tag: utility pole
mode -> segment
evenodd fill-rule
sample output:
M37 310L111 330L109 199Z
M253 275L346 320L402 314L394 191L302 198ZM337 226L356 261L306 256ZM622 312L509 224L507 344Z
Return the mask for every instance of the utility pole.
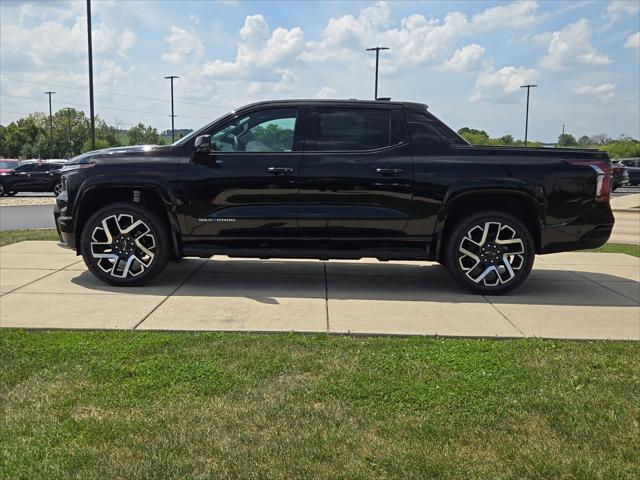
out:
M389 50L389 48L387 47L375 47L371 48L368 48L365 50L370 51L375 51L376 53L375 75L375 88L374 99L377 100L378 98L378 80L379 58L379 52L382 50Z
M73 156L72 145L72 134L71 113L71 108L67 107L66 109L68 118L68 137L69 135L68 144L68 151L69 157Z
M86 0L87 12L87 22L88 44L88 55L89 77L90 108L91 139L92 145L92 149L96 150L95 122L94 101L93 78L93 69L92 46L91 10L91 0Z
M525 132L525 137L524 144L525 148L527 146L528 136L528 124L529 108L530 88L534 88L538 86L539 85L533 84L527 84L529 85L524 85L519 88L527 88L527 98L526 111Z
M565 130L565 124L563 124L562 127L562 133L564 136Z
M167 76L163 77L166 79L170 79L171 89L171 114L172 136L172 144L175 140L175 136L174 119L175 118L174 111L174 94L173 83L174 79L180 78L180 77L172 75L171 76Z
M49 99L49 115L50 137L50 154L49 159L53 158L53 137L52 116L52 106L51 95L57 93L52 91L46 91L48 92L43 92L48 95Z

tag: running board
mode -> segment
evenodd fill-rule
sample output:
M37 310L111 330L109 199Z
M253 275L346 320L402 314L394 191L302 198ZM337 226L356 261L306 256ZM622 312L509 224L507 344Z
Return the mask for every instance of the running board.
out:
M217 255L223 255L238 258L258 258L262 259L281 258L318 259L322 260L339 259L358 260L362 258L375 258L381 261L396 260L430 260L427 249L413 248L381 249L337 250L315 249L289 249L267 248L221 248L217 246L209 246L191 245L183 247L183 255L187 257L196 257L207 258Z

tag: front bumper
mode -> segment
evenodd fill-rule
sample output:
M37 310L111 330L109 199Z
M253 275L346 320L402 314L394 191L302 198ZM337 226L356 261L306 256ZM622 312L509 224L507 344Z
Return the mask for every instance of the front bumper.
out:
M76 249L75 242L74 222L72 217L66 214L66 206L62 201L57 200L53 210L54 220L59 238L59 246L75 250Z

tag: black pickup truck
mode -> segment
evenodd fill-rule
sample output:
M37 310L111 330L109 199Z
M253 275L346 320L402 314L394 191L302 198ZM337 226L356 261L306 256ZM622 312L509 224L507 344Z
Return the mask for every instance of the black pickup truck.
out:
M54 215L62 244L81 253L89 269L103 281L116 285L140 285L158 274L173 257L227 255L234 257L342 259L376 258L380 260L428 260L441 262L461 285L478 294L500 294L515 288L529 275L536 254L598 247L608 241L614 221L610 206L611 164L606 153L592 150L471 146L428 111L424 104L384 101L291 100L256 103L234 111L168 146L123 147L90 152L71 159L62 171L62 193L58 196Z

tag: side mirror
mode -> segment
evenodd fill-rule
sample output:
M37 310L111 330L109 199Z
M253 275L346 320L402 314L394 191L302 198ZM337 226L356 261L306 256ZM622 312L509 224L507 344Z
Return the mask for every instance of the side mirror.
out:
M199 135L195 140L194 147L197 152L207 153L211 151L211 140L210 135Z

